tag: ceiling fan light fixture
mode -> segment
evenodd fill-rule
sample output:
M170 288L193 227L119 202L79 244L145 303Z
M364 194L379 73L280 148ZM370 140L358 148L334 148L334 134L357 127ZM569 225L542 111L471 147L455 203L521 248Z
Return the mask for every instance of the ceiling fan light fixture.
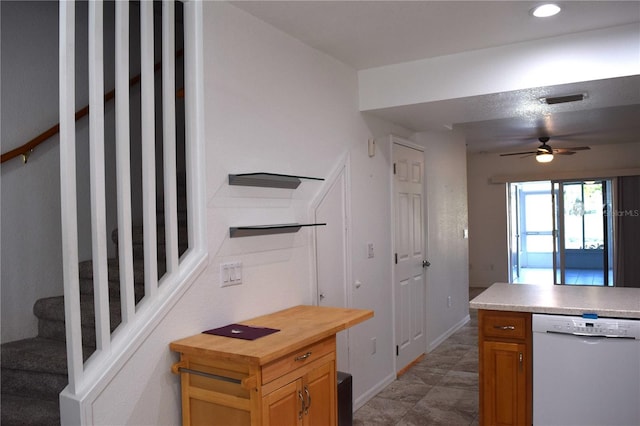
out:
M552 161L554 156L550 153L546 152L538 152L536 155L536 161L542 163L547 163Z
M532 15L539 18L551 17L559 13L561 9L558 5L551 3L543 4L536 7L531 11Z

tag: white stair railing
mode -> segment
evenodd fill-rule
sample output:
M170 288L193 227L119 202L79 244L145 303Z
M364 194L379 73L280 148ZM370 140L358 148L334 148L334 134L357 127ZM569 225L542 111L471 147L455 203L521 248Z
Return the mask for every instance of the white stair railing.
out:
M115 9L115 89L116 163L116 179L117 191L119 195L117 209L118 236L121 307L121 314L122 322L126 324L133 320L135 312L135 301L133 261L131 189L130 154L130 138L129 53L129 5L125 2L116 2Z
M110 329L105 189L104 108L103 3L93 0L89 2L88 23L89 45L90 171L93 275L96 337L96 352L83 364L79 287L75 135L75 2L60 1L60 148L61 202L65 312L69 384L60 397L62 424L89 424L91 420L91 403L110 381L204 267L206 260L206 235L204 209L202 27L202 3L198 0L184 2L185 153L187 196L188 249L179 259L178 247L177 188L176 168L175 5L173 1L162 1L162 83L163 183L165 220L166 272L159 282L157 269L156 202L155 95L153 2L140 2L142 171L145 291L143 300L136 305L133 268L129 100L129 2L118 1L115 5L116 150L118 243L120 274L121 323L113 334Z

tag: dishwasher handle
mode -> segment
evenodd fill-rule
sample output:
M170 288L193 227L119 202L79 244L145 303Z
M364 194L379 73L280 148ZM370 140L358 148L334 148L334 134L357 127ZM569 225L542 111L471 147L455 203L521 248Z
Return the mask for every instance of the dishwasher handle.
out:
M635 340L635 337L631 336L610 335L602 334L594 334L575 332L564 332L547 330L546 333L553 334L571 336L580 337L584 337L598 339L596 338L603 339L628 339Z

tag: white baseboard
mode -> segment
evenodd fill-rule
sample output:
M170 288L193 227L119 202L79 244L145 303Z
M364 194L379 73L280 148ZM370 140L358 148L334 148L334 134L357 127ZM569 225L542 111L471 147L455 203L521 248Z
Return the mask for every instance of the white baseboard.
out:
M427 346L427 354L435 349L448 338L461 328L468 322L470 321L470 317L468 313L464 318L441 335L429 344Z
M353 410L354 412L360 408L367 403L367 402L395 380L397 374L393 373L386 377L377 384L362 395L354 400Z

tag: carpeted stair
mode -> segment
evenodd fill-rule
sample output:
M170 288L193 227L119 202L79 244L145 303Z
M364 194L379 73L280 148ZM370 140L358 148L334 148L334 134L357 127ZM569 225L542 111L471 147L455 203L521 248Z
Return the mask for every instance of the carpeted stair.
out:
M1 379L0 424L4 426L23 425L60 425L59 394L68 384L65 337L64 302L63 296L39 299L34 305L33 311L38 319L38 333L36 337L7 343L0 345ZM90 260L79 263L82 338L83 344L83 356L86 361L95 350L95 331L93 281L93 266ZM111 329L112 331L121 323L119 268L118 259L108 259L108 268ZM144 295L143 232L141 227L133 227L135 299L137 303ZM158 217L158 278L166 272L163 215L160 211ZM179 209L179 254L184 253L187 247L186 209ZM179 206L186 206L186 198L183 191L179 200ZM117 231L113 231L112 238L117 246Z

